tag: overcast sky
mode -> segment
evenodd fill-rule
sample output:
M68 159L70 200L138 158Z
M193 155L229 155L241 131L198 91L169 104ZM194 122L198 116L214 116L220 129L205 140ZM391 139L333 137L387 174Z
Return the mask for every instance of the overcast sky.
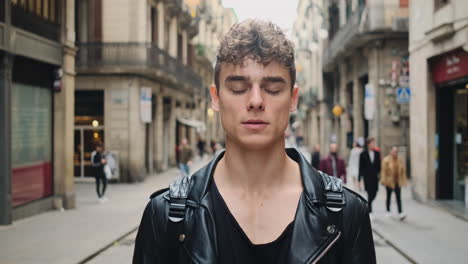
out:
M296 11L298 0L222 0L224 7L232 7L235 11L240 22L241 21L248 18L259 18L271 20L289 33L293 26L294 20L296 16Z

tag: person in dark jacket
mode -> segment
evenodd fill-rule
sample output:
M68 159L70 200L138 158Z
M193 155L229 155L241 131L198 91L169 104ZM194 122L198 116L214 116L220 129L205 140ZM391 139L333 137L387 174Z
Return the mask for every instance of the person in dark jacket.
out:
M297 109L298 89L295 85L294 47L279 27L270 22L259 20L247 20L233 26L220 43L215 68L215 85L211 86L212 109L219 112L225 132L225 150L216 156L210 163L194 174L177 179L170 184L170 188L153 194L145 209L136 238L133 260L133 264L168 263L339 263L376 263L372 233L366 202L358 195L342 187L340 180L316 171L296 149L285 149L284 132L289 122L289 114Z
M104 195L106 190L107 184L107 179L105 175L104 168L105 164L107 163L105 157L104 159L103 150L103 146L101 143L97 143L99 144L96 144L95 151L92 152L91 157L91 165L92 165L95 178L96 187L96 191L98 196L99 202L104 202L108 200L108 198Z
M346 170L345 161L339 156L337 152L338 148L337 144L333 143L331 144L330 145L330 154L325 158L320 161L319 170L324 172L332 176L339 178L345 183L346 183Z
M318 144L317 143L314 147L313 151L311 155L311 164L314 168L318 169L319 168L320 158L320 145Z
M364 186L366 191L368 195L368 202L369 212L372 213L372 203L376 196L378 191L379 178L379 174L381 169L381 163L380 152L375 150L375 138L368 138L366 144L366 149L360 154L359 165L359 181L364 180ZM373 215L370 216L373 218Z

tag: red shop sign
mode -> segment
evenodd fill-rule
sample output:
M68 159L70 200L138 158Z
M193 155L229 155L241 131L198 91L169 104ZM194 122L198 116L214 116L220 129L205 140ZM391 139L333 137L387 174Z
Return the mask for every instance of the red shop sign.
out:
M431 67L433 79L434 83L439 84L466 76L468 76L468 53L460 49L434 58L431 63Z

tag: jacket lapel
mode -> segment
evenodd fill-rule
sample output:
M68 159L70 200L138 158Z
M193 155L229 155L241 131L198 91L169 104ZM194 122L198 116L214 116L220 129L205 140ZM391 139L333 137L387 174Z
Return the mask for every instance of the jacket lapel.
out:
M303 186L303 190L298 207L294 223L290 250L287 263L309 263L315 260L331 242L332 234L327 233L328 218L325 205L324 188L324 184L319 174L296 149L286 149L288 156L299 163ZM197 205L187 210L185 230L187 237L183 247L191 260L197 263L211 263L212 260L217 260L217 241L215 224L212 213L212 196L208 190L216 165L225 153L221 153L211 161L208 165L197 172L192 177L193 188L187 197Z
M295 219L291 244L288 257L288 263L310 263L317 258L327 245L333 235L327 233L328 221L328 216L324 205L325 201L324 192L324 184L317 170L311 167L302 155L294 149L287 149L288 156L299 163L303 187L303 191Z

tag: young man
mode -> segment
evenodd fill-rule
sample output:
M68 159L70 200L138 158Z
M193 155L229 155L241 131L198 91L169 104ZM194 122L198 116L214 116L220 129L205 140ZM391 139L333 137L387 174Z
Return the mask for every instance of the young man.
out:
M406 217L402 210L401 193L401 187L405 186L407 181L406 169L403 161L398 155L398 149L395 145L391 149L390 154L384 158L382 162L381 175L381 182L386 188L387 194L386 198L386 202L387 216L390 216L391 195L394 190L395 193L400 221L401 220L404 220Z
M342 188L339 179L322 174L310 166L306 159L295 149L285 149L284 133L289 121L289 113L297 109L298 89L293 87L295 80L294 49L292 44L278 27L269 22L248 20L234 26L220 42L215 69L215 86L211 86L212 108L219 112L226 137L225 151L215 157L207 166L190 176L172 183L169 190L155 193L145 209L136 240L133 263L358 263L375 263L375 253L368 211L365 201L353 193Z
M364 186L366 191L368 195L368 203L369 211L371 214L371 218L373 218L372 211L372 203L376 196L378 191L378 185L379 181L378 176L381 167L381 163L380 152L375 150L375 138L368 138L366 144L366 149L360 154L359 165L359 182L363 178L364 182Z

